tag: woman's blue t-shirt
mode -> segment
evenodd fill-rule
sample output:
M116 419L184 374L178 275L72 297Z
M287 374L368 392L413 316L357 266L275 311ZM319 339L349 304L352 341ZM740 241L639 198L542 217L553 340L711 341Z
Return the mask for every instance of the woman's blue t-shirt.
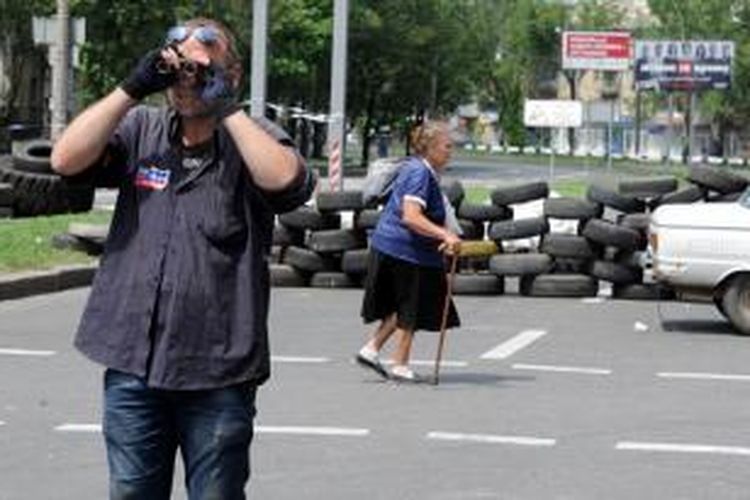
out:
M444 224L446 214L442 195L436 173L419 157L408 157L400 167L392 192L372 236L371 244L375 249L384 254L416 264L433 267L443 267L443 256L438 250L439 241L416 233L408 228L402 221L403 211L403 203L405 198L418 203L423 206L423 214L432 222L440 226Z

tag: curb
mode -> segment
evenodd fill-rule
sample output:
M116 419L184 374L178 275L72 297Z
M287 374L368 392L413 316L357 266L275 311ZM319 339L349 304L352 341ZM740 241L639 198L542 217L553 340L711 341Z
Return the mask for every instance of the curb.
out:
M69 289L89 286L92 282L98 268L98 263L75 265L57 267L50 270L25 272L5 275L0 275L0 301L22 298L34 295L52 293Z

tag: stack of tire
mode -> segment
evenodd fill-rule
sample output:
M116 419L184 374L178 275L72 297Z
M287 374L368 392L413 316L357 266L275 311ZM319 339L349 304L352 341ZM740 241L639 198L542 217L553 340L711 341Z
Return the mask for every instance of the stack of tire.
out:
M0 218L9 218L13 216L13 186L8 183L0 183Z
M361 286L367 267L368 252L367 245L367 231L375 226L380 212L376 209L367 209L362 202L362 191L320 192L316 197L315 206L304 206L278 216L273 238L273 262L271 268L271 278L273 286L307 286L327 288L353 288ZM348 228L341 224L344 218L352 222Z
M492 223L512 219L513 211L509 206L496 204L476 204L465 200L465 192L461 183L456 181L442 185L443 191L454 209L460 226L463 232L462 239L467 240L486 240L487 229ZM489 271L489 256L477 256L475 257L464 257L460 259L453 281L453 293L457 295L468 295L491 296L504 294L505 290L504 280Z
M33 139L19 143L14 149L13 154L0 158L0 184L8 184L12 186L11 201L12 213L13 217L24 217L72 212L84 212L90 210L93 204L94 190L90 184L76 179L66 179L56 174L51 170L49 157L52 149L52 142L44 139Z
M602 208L594 203L573 198L549 198L549 188L546 182L534 182L499 188L490 193L493 203L510 205L542 200L542 215L519 218L493 224L490 228L489 237L503 249L514 248L510 244L517 240L528 239L533 242L521 251L511 252L506 251L490 258L490 270L498 276L518 278L520 295L549 297L566 296L588 296L597 293L598 285L597 280L585 274L586 265L593 255L593 249L586 239L578 234L551 231L551 227L560 226L555 221L577 220L579 227L586 221L600 214Z

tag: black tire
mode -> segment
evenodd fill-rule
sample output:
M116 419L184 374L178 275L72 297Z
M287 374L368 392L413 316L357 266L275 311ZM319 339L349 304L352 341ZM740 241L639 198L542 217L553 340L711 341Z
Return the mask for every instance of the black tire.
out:
M320 192L316 198L316 207L321 213L334 212L346 210L358 211L364 209L362 191L356 190L351 191L327 192Z
M490 197L493 204L499 206L507 206L512 204L521 203L538 199L549 197L549 185L545 182L533 182L518 185L499 187L495 189L490 193Z
M16 170L29 173L52 174L53 172L50 165L50 157L52 149L52 141L45 139L33 139L24 142L13 156L13 166Z
M359 230L324 230L312 232L309 236L307 246L316 252L325 253L330 253L341 252L366 247L366 242Z
M66 213L72 211L84 211L89 209L93 203L94 192L92 187L84 185L76 185L68 181L64 181L59 175L23 172L10 167L6 161L0 164L0 182L13 185L13 207L14 215L18 217L25 217Z
M6 183L0 183L0 207L12 207L13 203L13 188L12 184Z
M558 198L549 198L544 201L543 212L546 217L559 219L578 220L585 220L593 218L601 217L603 213L603 207L601 204L578 198L562 197Z
M344 252L341 263L341 270L347 274L362 275L367 273L369 257L369 249L358 249Z
M357 281L350 276L342 272L318 272L313 275L310 282L310 286L318 288L356 288L359 286Z
M649 213L635 213L631 214L624 214L618 221L618 225L637 231L642 234L645 234L648 230L651 217Z
M305 287L309 284L307 278L292 267L285 264L271 264L269 268L271 287Z
M607 281L616 284L625 285L641 283L643 274L641 268L635 268L612 262L598 260L591 263L589 270L589 274L601 280Z
M482 222L478 222L462 219L458 219L459 226L461 227L462 231L461 238L467 240L480 240L484 239L485 231L485 224Z
M458 209L457 214L458 218L479 222L483 222L487 221L491 222L512 219L513 215L513 210L508 207L492 205L483 205L463 202Z
M619 285L615 284L612 288L612 297L616 299L625 300L673 300L675 297L675 291L661 284L641 284Z
M687 178L692 182L706 188L723 194L727 194L742 191L748 186L748 179L728 171L712 167L700 165L695 165L690 168Z
M732 278L725 288L721 301L723 310L726 315L738 333L745 335L750 335L750 274L741 274Z
M339 214L332 213L324 214L309 206L302 206L292 211L279 215L278 219L280 223L295 229L308 229L314 231L319 230L334 229L340 227L341 223L341 218Z
M588 274L591 262L591 259L585 259L566 257L556 257L553 261L552 269L550 274Z
M520 293L525 296L546 297L592 297L598 295L598 283L596 279L590 276L579 274L546 274L535 276L525 276L520 279Z
M60 233L52 236L51 240L51 244L54 248L59 249L70 250L82 252L92 256L100 256L103 252L103 245L88 239L79 238L69 233Z
M595 250L590 241L582 236L566 234L550 233L542 237L541 248L542 252L554 257L584 259L590 259L596 256Z
M340 269L340 263L338 259L331 257L321 255L309 249L292 246L287 248L284 254L283 263L289 265L302 272L311 273L323 271L331 271Z
M676 178L672 176L665 176L661 177L632 178L623 180L618 183L618 190L620 194L641 198L650 198L670 193L676 190L678 186L678 182Z
M378 222L381 215L381 211L376 209L365 209L356 214L354 221L355 228L362 230L373 229L376 227Z
M446 183L441 186L443 192L446 196L451 204L455 207L459 207L463 201L465 196L465 191L463 186L460 181L451 181L453 182Z
M625 196L604 187L595 185L590 185L586 196L589 201L600 203L606 206L620 211L626 213L643 212L646 206L644 201L630 196Z
M649 204L649 208L653 211L656 207L667 204L691 203L701 201L705 199L707 194L706 189L697 185L691 185L674 192L666 194L652 200Z
M536 218L519 219L502 221L491 224L489 232L489 238L496 242L507 240L521 239L546 234L549 230L549 225L547 221L544 217L534 217Z
M490 271L499 276L517 276L542 274L550 272L553 266L553 260L549 255L538 253L529 253L525 254L498 254L491 257L489 261L489 267Z
M290 227L283 224L276 224L273 230L272 243L275 245L279 245L284 247L293 246L300 246L304 245L305 232L303 230Z
M452 287L453 295L479 295L483 296L492 295L500 295L504 294L504 279L493 274L461 274L459 273L454 276Z
M724 194L709 195L705 198L707 202L736 202L741 198L744 193L743 191L739 191L734 193Z
M591 219L585 226L582 233L584 237L596 243L604 245L613 246L620 249L632 251L645 248L646 241L642 234L635 230L625 227L619 226L611 222L600 219Z

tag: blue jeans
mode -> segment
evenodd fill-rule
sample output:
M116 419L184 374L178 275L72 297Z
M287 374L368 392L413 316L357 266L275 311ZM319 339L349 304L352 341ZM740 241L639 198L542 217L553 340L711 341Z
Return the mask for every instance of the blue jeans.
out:
M103 426L110 472L110 500L169 500L171 492L176 449L180 448L184 466L189 500L245 500L244 488L250 475L249 449L252 438L256 387L250 384L242 384L214 390L188 391L172 391L149 388L142 378L113 370L106 370L104 380L104 416Z

